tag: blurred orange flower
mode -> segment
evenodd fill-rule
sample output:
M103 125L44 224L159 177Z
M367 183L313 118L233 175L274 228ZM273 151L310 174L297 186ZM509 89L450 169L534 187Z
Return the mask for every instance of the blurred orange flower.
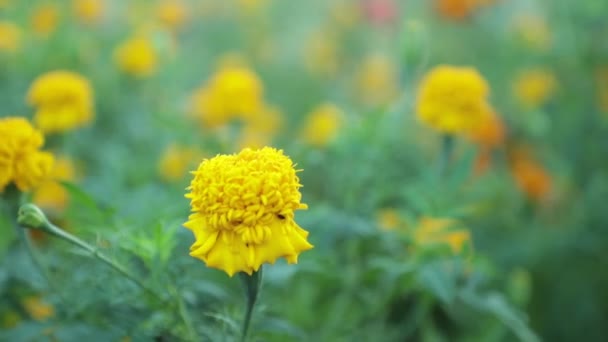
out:
M160 21L164 26L173 31L177 31L185 24L188 19L188 12L189 10L183 2L179 0L165 0L160 2L157 8L157 16Z
M517 149L509 155L509 157L511 172L518 186L530 199L538 202L547 198L552 189L552 177L544 167L537 161L531 157L529 152L523 149Z
M469 139L483 148L488 149L496 148L504 144L506 135L506 128L500 116L492 109L490 109L489 114L483 117L481 123L468 132Z
M88 24L92 24L100 20L103 14L104 8L104 4L103 0L72 0L72 8L73 12L78 19L82 22Z

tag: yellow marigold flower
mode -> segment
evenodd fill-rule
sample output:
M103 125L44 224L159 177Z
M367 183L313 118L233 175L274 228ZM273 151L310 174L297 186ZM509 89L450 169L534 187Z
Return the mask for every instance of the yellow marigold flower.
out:
M60 182L63 181L74 181L76 177L75 167L70 159L64 157L56 160L55 164L48 180L36 188L33 195L33 202L44 209L60 212L64 210L68 203L69 199L69 195L67 191Z
M597 98L598 106L603 112L608 113L608 66L601 66L595 70L595 74L596 94Z
M194 166L195 162L201 158L203 152L191 147L180 146L175 144L171 144L164 151L158 164L158 172L162 179L169 182L175 182L183 179L189 169Z
M14 24L10 22L4 21L0 21L0 51L4 51L8 52L13 53L18 51L20 47L21 35L21 30Z
M54 316L55 312L53 306L45 302L38 296L28 296L22 300L22 304L23 308L29 315L33 319L39 321L43 321L49 318Z
M392 208L385 208L378 211L377 216L377 222L379 227L384 230L393 230L399 227L402 223L402 221L398 211Z
M156 72L158 61L158 54L151 40L145 37L134 37L124 42L117 47L114 54L114 59L120 70L133 76L142 78L150 76Z
M273 263L280 257L285 257L288 263L296 263L300 253L313 247L307 240L308 232L297 225L294 219L294 210L308 208L301 202L300 185L292 161L279 150L267 147L258 150L246 149L237 154L221 155L203 161L195 172L187 196L191 201L192 213L184 226L193 231L196 241L191 248L191 255L204 261L208 267L221 269L231 276L235 273L242 271L251 274L259 269L262 264L268 262Z
M360 98L365 102L369 104L384 104L394 99L397 94L398 76L398 71L396 65L386 54L376 53L365 59L360 69L357 79L359 94Z
M265 105L260 110L260 111L246 121L243 127L238 145L242 149L249 147L255 149L264 147L270 143L277 130L281 127L283 116L279 109L275 107Z
M166 27L174 31L178 30L180 28L184 25L188 18L188 9L182 1L176 0L166 0L161 2L158 6L157 11L157 16L161 23Z
M540 15L530 14L526 14L515 17L512 26L515 33L524 44L531 49L542 51L546 51L551 48L553 41L552 33L544 17Z
M195 91L192 100L192 110L195 116L200 119L203 125L209 127L217 127L237 118L244 119L250 118L260 111L263 105L263 86L261 81L255 73L247 68L242 66L231 64L224 64L210 79L207 84Z
M316 108L313 112L308 115L304 128L303 135L304 140L308 143L315 146L325 146L335 138L338 134L343 121L343 112L337 107L330 103L325 103Z
M420 83L417 104L417 114L419 119L440 132L448 134L461 133L473 128L481 123L490 110L487 101L489 87L486 81L474 68L439 65L426 74Z
M551 96L555 91L557 87L557 81L553 73L548 70L542 69L533 69L521 72L515 79L513 85L513 91L517 99L524 107L532 109L543 105Z
M51 153L39 151L44 142L44 138L41 132L35 129L26 119L18 117L6 117L0 119L0 160L0 192L2 192L9 183L14 182L18 189L22 191L28 191L42 183L49 175L53 166L54 157Z
M34 32L41 35L45 36L49 35L54 32L58 24L59 18L59 13L57 8L54 4L48 3L36 8L32 14L30 18L31 25Z
M96 22L100 20L103 14L104 9L104 5L103 0L72 0L72 8L73 12L78 19L82 22L87 24L91 24Z
M462 228L454 229L459 225L456 220L448 218L444 218L422 217L419 221L413 235L415 243L422 246L440 244L445 244L449 246L454 253L461 253L465 245L471 243L470 232L466 229Z
M325 31L321 32L316 32L310 36L306 45L305 44L304 59L307 68L313 73L322 76L332 76L338 71L338 61L339 51L336 39L332 34Z
M59 133L83 126L91 122L94 116L93 103L93 90L88 80L82 76L73 72L60 70L46 73L38 77L31 85L27 95L27 99L28 103L36 108L36 112L34 118L34 122L44 133Z

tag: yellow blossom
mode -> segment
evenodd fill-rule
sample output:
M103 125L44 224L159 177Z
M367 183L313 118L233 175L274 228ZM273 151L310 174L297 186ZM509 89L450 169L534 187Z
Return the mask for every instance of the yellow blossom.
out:
M513 85L513 91L517 99L524 107L533 109L543 105L551 96L555 92L557 85L557 81L554 75L551 71L543 69L532 69L521 72L515 79Z
M551 31L544 17L540 15L530 14L524 14L514 18L512 25L513 29L518 37L528 48L540 51L546 51L550 49L552 45L552 39L553 40Z
M595 71L595 76L596 94L598 106L601 111L608 113L608 66L599 66Z
M8 52L13 53L18 51L20 47L21 37L21 30L14 24L10 22L6 21L0 21L0 52L4 51Z
M72 9L76 17L82 22L87 24L91 24L99 21L103 14L104 9L104 5L103 0L72 0Z
M251 274L267 262L273 263L282 256L290 263L297 263L299 253L314 247L307 241L308 233L296 224L293 211L308 208L305 204L301 203L300 184L292 161L279 150L267 147L258 150L246 149L237 154L221 155L203 161L195 172L186 197L190 199L192 213L184 226L193 231L196 241L191 248L191 255L204 261L208 267L221 269L231 276L235 273L242 271Z
M369 104L374 104L378 105L385 104L389 101L394 99L397 94L398 76L398 71L396 65L386 54L376 53L367 57L364 61L359 71L357 81L359 93L359 97L365 102Z
M54 4L50 3L45 4L40 6L35 9L30 18L31 23L33 31L40 35L46 36L54 32L57 26L59 19L59 13L57 8Z
M422 217L419 221L417 227L413 233L413 237L416 244L420 246L424 246L440 244L444 244L449 246L453 253L461 253L465 245L470 244L471 242L470 232L466 229L462 228L458 228L458 223L456 220L448 218L444 218Z
M189 169L201 158L202 152L195 148L182 146L175 144L170 144L164 151L158 163L158 172L162 179L169 182L175 182L183 179Z
M377 221L380 228L384 230L393 230L399 227L400 224L402 224L402 221L398 211L392 208L385 208L378 211L377 216Z
M60 70L46 73L38 77L31 85L27 95L27 100L30 105L36 107L36 113L34 117L34 122L44 133L59 133L83 126L91 122L94 116L93 103L93 91L88 80L82 76L73 72Z
M188 17L188 9L182 1L176 0L164 0L158 5L157 12L157 16L161 23L166 27L174 31L178 30L187 21Z
M39 321L43 321L49 318L54 316L54 310L53 306L45 302L38 296L29 296L24 298L21 303L23 307L24 311L26 311L32 319Z
M246 67L237 64L227 63L222 66L208 81L205 85L196 90L192 98L192 110L194 114L202 123L205 127L216 127L227 123L233 119L247 119L259 112L263 104L263 86L261 81L255 73Z
M34 188L44 181L49 175L53 166L54 157L51 153L39 151L44 142L44 138L41 132L35 129L26 119L18 117L6 117L0 119L0 160L0 192L2 192L9 183L14 182L18 189L22 191L28 191Z
M281 127L283 119L282 114L278 108L268 105L264 105L256 114L245 121L238 144L239 148L242 149L247 147L252 148L262 148L270 143L277 130Z
M134 37L125 41L116 48L114 55L115 62L119 68L122 71L133 76L143 78L148 77L155 73L157 69L158 59L158 54L152 41L146 37Z
M319 106L308 115L304 128L303 135L304 140L308 143L315 146L325 146L335 138L338 134L343 121L343 112L337 107L330 103L326 103Z
M69 200L69 196L68 192L60 182L63 181L74 181L76 176L74 166L71 160L65 157L56 159L55 164L48 180L36 188L33 195L33 202L44 209L46 209L59 212L64 210L67 205Z
M489 106L487 102L489 87L486 81L474 68L439 65L426 74L420 83L417 104L417 115L420 120L440 132L448 134L461 133L471 129L480 124L489 112Z
M338 54L339 52L335 37L330 33L325 31L321 32L316 32L309 37L305 47L304 56L305 64L312 73L322 76L332 76L338 71Z

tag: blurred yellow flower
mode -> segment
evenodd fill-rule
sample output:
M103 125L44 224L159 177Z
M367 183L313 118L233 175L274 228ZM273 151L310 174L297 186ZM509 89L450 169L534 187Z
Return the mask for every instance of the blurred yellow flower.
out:
M261 81L255 73L248 68L230 63L223 65L208 81L205 85L196 90L192 98L192 109L193 113L201 122L205 127L216 127L227 123L233 119L247 119L259 112L263 105L263 86Z
M385 208L377 211L377 222L379 227L384 230L393 230L398 228L402 223L402 221L398 211L392 208Z
M595 75L596 95L599 109L604 112L608 114L608 66L601 66L595 69Z
M152 41L145 37L134 37L125 41L117 47L114 53L114 59L119 69L126 73L135 77L144 78L152 75L157 71L158 58L158 54Z
M282 125L283 119L282 113L278 108L268 105L264 105L256 114L245 121L242 129L241 136L238 143L239 149L243 149L248 147L254 149L261 148L267 145L271 142L273 137Z
M313 110L308 116L304 125L303 136L304 141L312 145L320 147L324 146L331 142L338 134L344 120L344 114L338 107L330 103L324 103Z
M552 33L544 17L540 15L525 13L525 14L514 17L512 25L512 29L514 30L516 35L528 48L540 51L546 51L551 48L553 41Z
M30 21L32 28L34 32L40 35L45 36L49 35L54 32L58 24L59 18L59 12L55 4L50 3L46 3L35 8L33 13L31 14Z
M88 80L81 75L73 72L60 70L48 72L38 77L31 85L27 95L27 102L32 106L36 107L36 112L34 118L34 122L44 133L61 133L90 123L94 117L94 109L93 90Z
M59 212L63 211L67 205L69 200L69 195L67 191L60 182L63 181L74 181L76 176L73 163L70 159L63 157L65 158L57 158L48 180L39 185L35 190L33 194L33 202L42 208L48 210Z
M260 11L264 9L268 6L269 2L269 0L238 0L238 2L239 8L243 10L243 12L248 13L254 13L258 11Z
M203 161L195 172L186 197L190 199L192 213L184 226L193 231L196 241L191 248L191 255L204 261L208 267L221 269L231 276L235 273L242 271L251 274L259 269L262 264L268 262L273 263L282 256L290 263L297 263L299 253L314 247L307 241L308 232L297 225L294 219L294 210L307 209L306 205L301 203L300 184L292 161L279 150L267 147L258 150L246 149L237 154L221 155Z
M485 117L489 112L489 106L487 99L489 92L489 87L486 81L474 68L439 65L426 74L420 82L417 103L417 115L420 120L438 131L446 134L463 133L482 123Z
M424 246L441 244L445 244L449 246L453 253L458 254L462 252L465 246L471 244L471 240L470 233L467 229L459 228L459 224L455 219L445 218L423 217L419 220L418 224L413 233L413 237L416 244L420 246Z
M194 167L197 162L202 158L202 152L196 148L177 145L175 144L170 144L164 151L158 163L158 172L162 179L169 182L175 182L183 179L189 170Z
M526 108L533 109L542 106L554 93L557 87L557 81L553 73L548 70L539 68L523 71L517 75L513 83L513 91L518 101Z
M32 319L39 321L43 321L54 316L55 312L53 306L45 302L38 296L28 296L23 299L21 303L24 309Z
M314 74L327 77L332 76L338 71L338 57L339 51L336 39L331 32L323 31L321 32L317 32L311 35L306 43L304 53L304 58L305 64L310 71Z
M188 10L189 10L183 2L179 0L164 0L159 3L157 9L157 16L160 21L164 26L173 31L179 30L186 22L188 18Z
M353 28L360 21L362 16L360 4L353 2L349 0L345 0L335 3L330 9L330 14L333 20L340 28L347 29Z
M385 104L394 99L398 92L398 71L394 62L387 55L380 53L376 53L367 57L363 62L360 68L357 76L358 92L358 96L366 103L374 105L380 105Z
M6 21L0 21L0 52L4 51L7 52L13 53L18 51L20 47L21 37L21 30L14 24L10 22Z
M103 15L104 7L104 0L72 0L72 8L73 12L78 19L82 22L88 24L92 24L99 21Z
M41 132L35 129L26 119L19 117L6 117L0 119L0 160L0 192L3 192L5 188L9 183L14 182L18 189L22 191L28 191L36 187L49 177L51 171L53 166L54 159L51 153L39 151L39 149L44 143L44 138Z

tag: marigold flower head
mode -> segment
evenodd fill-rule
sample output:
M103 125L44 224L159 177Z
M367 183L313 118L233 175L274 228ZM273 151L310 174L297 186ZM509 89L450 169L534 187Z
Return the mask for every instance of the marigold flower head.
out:
M31 85L27 95L27 99L28 103L36 108L36 112L34 118L34 122L44 133L58 133L67 131L82 126L91 122L94 116L93 103L93 90L88 80L82 76L76 73L68 71L52 71L38 77Z
M49 176L49 179L38 186L33 193L33 202L42 208L60 212L65 209L69 201L69 196L68 192L60 182L65 181L74 181L76 177L75 167L73 163L69 158L63 157L56 160L53 168Z
M158 54L152 41L146 37L134 37L125 41L117 47L114 53L114 59L119 69L126 73L135 77L144 78L150 76L156 72L158 61Z
M436 4L435 6L438 13L444 17L455 20L460 20L464 19L470 15L477 8L478 4L478 0L436 0Z
M44 301L38 296L28 296L23 299L21 303L25 312L33 319L39 321L43 321L49 318L55 316L54 307Z
M44 138L41 132L35 129L26 119L18 117L8 117L4 118L0 118L0 143L0 192L4 191L5 187L12 182L22 191L28 191L34 188L44 181L50 175L54 160L53 155L47 152L38 151L44 142Z
M326 77L334 75L338 70L339 49L335 35L330 32L324 31L320 31L312 34L308 39L304 52L304 61L306 66L313 74Z
M543 105L555 91L557 87L557 81L553 73L544 69L530 69L522 72L518 74L513 84L513 91L517 99L524 107L532 109Z
M453 253L461 253L463 250L465 245L471 242L470 232L466 229L462 228L458 228L459 224L455 219L445 218L422 217L419 221L413 235L415 243L422 246L440 244L445 244L449 246Z
M489 112L489 106L487 99L489 92L489 87L486 81L474 68L439 65L426 74L420 83L417 104L417 114L419 119L440 132L448 134L461 133L471 129L480 124Z
M206 84L195 91L192 100L192 109L196 117L199 118L203 125L207 127L216 127L227 123L233 119L246 119L250 118L260 111L263 105L263 86L261 81L255 73L249 69L236 63L225 63L210 79Z
M547 51L552 47L553 39L551 29L543 16L536 14L530 14L526 13L526 14L514 17L512 28L517 36L528 48L539 51Z
M72 8L73 12L78 19L82 22L88 24L92 24L100 20L103 14L104 8L104 4L103 0L72 0Z
M402 224L402 220L397 210L392 208L385 208L377 211L377 222L379 227L384 230L393 230L397 228Z
M163 153L158 163L158 172L162 179L169 182L175 182L183 179L190 167L194 166L195 161L200 159L202 155L202 152L195 148L172 144L167 147Z
M313 247L307 240L308 232L297 225L294 219L294 211L307 208L306 204L301 203L300 184L292 161L279 150L267 147L258 150L246 149L237 154L221 155L203 161L195 172L186 197L190 199L192 212L184 226L193 231L196 241L191 248L191 255L204 261L208 267L221 269L231 276L235 273L242 271L251 274L267 262L273 263L282 256L290 263L296 263L300 253Z
M32 27L33 31L40 35L45 36L49 35L54 32L57 26L59 19L59 12L57 8L54 4L50 3L46 3L34 9L34 11L31 15L30 20Z
M398 71L394 62L386 55L380 53L376 53L367 57L364 61L360 69L357 79L359 94L363 101L369 104L385 104L396 97L398 90Z
M552 189L552 178L548 171L524 149L519 148L511 152L509 157L511 172L518 186L531 200L539 202L547 198Z
M315 146L325 146L336 137L343 122L343 113L338 107L330 103L325 103L316 108L308 116L304 128L303 135L304 141Z
M480 124L468 132L468 136L470 140L476 143L483 148L490 149L498 147L504 144L506 136L506 129L504 124L498 113L491 109L488 115L484 116Z
M188 18L188 9L185 4L181 1L177 0L164 0L158 5L157 12L157 16L161 23L166 27L174 31L178 30L182 26L185 24Z
M21 30L14 24L10 22L4 21L0 21L0 52L4 51L8 52L13 53L18 51L20 47L21 37Z

